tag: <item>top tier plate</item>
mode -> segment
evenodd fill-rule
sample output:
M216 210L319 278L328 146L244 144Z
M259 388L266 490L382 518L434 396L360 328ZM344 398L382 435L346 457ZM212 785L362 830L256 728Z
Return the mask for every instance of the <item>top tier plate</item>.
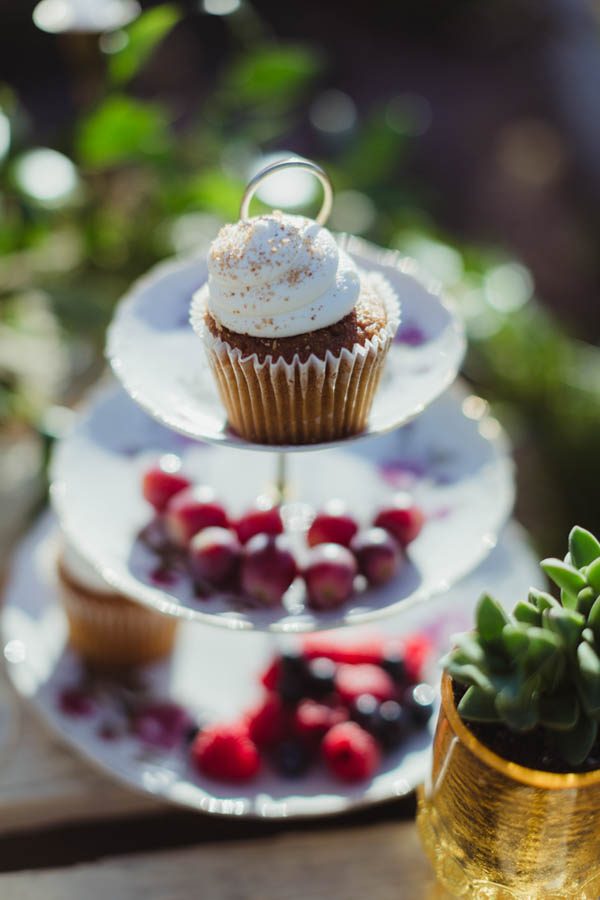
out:
M135 284L120 304L108 333L107 356L114 371L131 397L160 423L191 438L239 448L274 451L296 451L317 450L332 444L262 445L245 441L228 428L226 417L205 359L203 346L189 324L189 308L192 295L207 279L205 258L198 258L168 261L157 266ZM351 236L346 247L360 268L383 273L396 289L402 305L400 328L390 352L367 427L360 435L332 443L342 443L391 431L408 422L420 413L454 381L465 351L465 339L462 326L453 309L441 295L437 286L425 281L413 261L394 251L384 251Z

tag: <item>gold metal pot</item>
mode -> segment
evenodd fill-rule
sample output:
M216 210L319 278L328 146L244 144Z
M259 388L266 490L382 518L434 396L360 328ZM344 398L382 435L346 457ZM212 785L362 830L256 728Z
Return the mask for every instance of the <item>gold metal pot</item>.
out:
M582 774L558 774L526 768L501 758L485 746L466 728L455 707L451 678L445 673L442 682L442 704L434 741L431 781L420 791L417 819L422 841L440 882L455 895L488 900L567 900L597 900L600 896L600 770Z

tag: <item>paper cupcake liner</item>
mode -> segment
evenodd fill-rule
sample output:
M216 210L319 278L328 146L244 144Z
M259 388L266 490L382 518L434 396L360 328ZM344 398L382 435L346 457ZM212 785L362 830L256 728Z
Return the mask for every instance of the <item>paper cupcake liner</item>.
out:
M142 665L156 661L168 655L173 648L177 622L153 612L117 594L103 594L90 592L74 583L58 562L58 576L61 598L68 622L71 646L88 662L99 667L112 668Z
M221 399L226 409L230 426L245 439L264 444L295 444L331 441L358 433L364 429L382 373L384 361L399 323L399 305L395 293L385 278L377 273L361 273L384 303L388 323L378 334L363 345L355 344L351 350L344 348L336 355L327 350L324 360L313 354L303 363L297 355L289 363L281 357L275 360L269 355L261 362L256 354L243 356L241 351L210 332L205 323L206 291L199 292L192 302L191 321L195 331L202 337L210 366L215 377Z

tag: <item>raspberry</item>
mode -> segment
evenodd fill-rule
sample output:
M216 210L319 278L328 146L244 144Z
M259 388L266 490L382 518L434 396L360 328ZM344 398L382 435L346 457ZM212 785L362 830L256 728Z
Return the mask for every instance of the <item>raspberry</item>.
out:
M410 682L415 683L423 681L423 669L426 661L432 651L432 643L426 636L417 634L407 639L404 644L403 649L404 662L407 678Z
M366 779L373 775L380 763L380 753L375 739L357 724L353 722L345 722L332 727L325 736L321 745L323 758L333 774L343 781L352 782Z
M355 664L361 664L368 663L376 665L380 663L383 656L383 644L381 640L371 639L354 643L338 643L330 639L319 637L310 637L304 642L303 649L305 656L309 659L320 657L325 657L336 663Z
M318 744L331 727L341 722L346 721L348 717L346 711L341 707L331 707L310 699L306 699L299 704L294 714L293 725L295 734L310 744Z
M249 780L256 775L260 767L260 756L256 746L249 736L245 725L234 724L232 725L219 725L202 730L191 746L191 760L200 772L215 779L240 782Z
M267 748L281 741L287 736L289 720L286 711L279 697L275 693L266 696L262 703L248 713L246 718L249 736L260 749Z
M392 699L396 696L396 688L392 678L384 670L377 666L369 664L361 665L339 665L336 675L336 688L343 702L349 705L353 703L360 695L369 694L381 702Z

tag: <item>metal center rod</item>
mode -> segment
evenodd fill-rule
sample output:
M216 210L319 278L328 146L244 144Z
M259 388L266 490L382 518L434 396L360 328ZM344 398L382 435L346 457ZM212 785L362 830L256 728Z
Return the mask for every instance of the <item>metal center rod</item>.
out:
M277 503L282 504L286 500L288 493L288 454L284 453L278 453L276 456L276 473L275 484L277 499Z

